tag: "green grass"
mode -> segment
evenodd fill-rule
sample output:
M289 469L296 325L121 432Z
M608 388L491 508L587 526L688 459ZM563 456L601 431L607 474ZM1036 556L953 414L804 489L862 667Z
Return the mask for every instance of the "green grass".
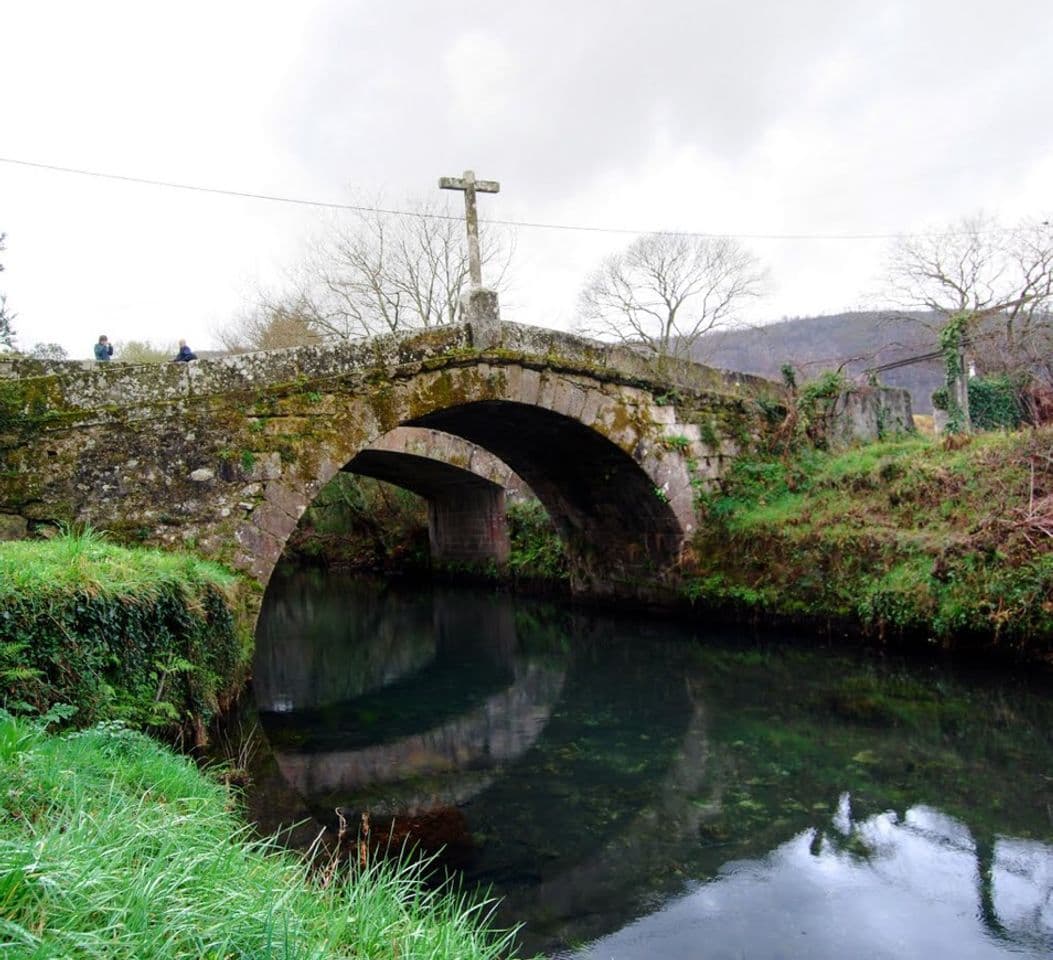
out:
M127 549L106 543L97 533L68 533L50 541L0 543L0 706L16 712L42 712L59 703L76 707L76 722L85 726L101 719L121 719L174 736L190 733L201 741L207 720L244 681L252 648L247 619L240 613L242 580L219 566L188 555L144 549Z
M0 543L0 604L15 604L27 596L57 596L81 593L93 596L134 597L147 603L165 583L177 580L190 585L210 584L224 591L231 591L238 582L236 576L219 565L190 555L143 548L129 549L107 543L100 534L88 530L67 533L48 541L21 541Z
M893 439L834 453L803 451L796 456L738 460L718 492L702 499L704 517L688 563L688 595L715 605L724 603L776 613L856 620L879 634L889 630L918 633L948 646L980 642L1043 659L1053 658L1053 537L1027 518L1036 504L1053 494L1053 429L979 435L959 449L949 450L926 438Z
M229 791L145 736L111 724L61 737L49 735L32 723L0 713L0 955L15 960L64 957L148 960L152 958L319 958L490 958L507 952L509 937L487 930L488 907L447 891L430 890L422 883L420 866L379 861L364 870L346 867L309 868L303 860L269 842L253 840L235 813Z

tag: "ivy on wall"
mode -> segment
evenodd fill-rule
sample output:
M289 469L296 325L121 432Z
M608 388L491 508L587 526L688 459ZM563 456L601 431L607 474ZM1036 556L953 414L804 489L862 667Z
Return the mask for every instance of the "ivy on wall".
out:
M973 428L981 430L1016 429L1027 421L1022 395L1027 386L1027 381L1007 374L971 378L968 383L970 418ZM954 393L946 387L942 387L932 393L933 405L937 410L948 411Z
M945 377L944 393L941 399L948 417L946 431L950 434L957 434L968 431L970 425L965 412L958 399L956 386L965 375L962 363L962 348L967 327L970 320L970 314L962 312L951 317L938 335L938 343L944 359Z
M996 375L969 380L969 394L970 414L973 425L979 429L1015 429L1024 422L1025 416L1021 395L1026 385L1019 378L1006 375Z

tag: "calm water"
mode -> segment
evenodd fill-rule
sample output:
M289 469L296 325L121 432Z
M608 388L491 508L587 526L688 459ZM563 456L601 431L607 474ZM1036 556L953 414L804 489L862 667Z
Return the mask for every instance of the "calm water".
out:
M354 824L368 810L376 840L413 836L424 849L444 848L447 866L502 896L501 920L524 923L521 950L560 958L981 958L1053 956L1053 720L1049 683L847 654L789 636L754 638L682 625L584 615L534 602L476 591L411 589L308 572L282 575L269 588L258 637L255 691L265 741L249 806L264 830L308 818L298 834L305 842L340 812Z

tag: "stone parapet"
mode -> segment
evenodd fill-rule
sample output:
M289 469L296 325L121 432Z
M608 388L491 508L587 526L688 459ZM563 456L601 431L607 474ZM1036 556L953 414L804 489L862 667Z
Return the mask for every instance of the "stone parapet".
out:
M686 361L667 359L659 361L626 346L606 344L558 331L504 322L480 314L468 322L363 339L240 354L182 363L126 364L120 362L48 361L25 358L0 359L0 379L49 378L59 402L69 407L84 408L157 403L273 388L280 385L345 377L355 378L424 363L440 358L474 353L502 358L530 359L551 369L584 369L616 378L695 392L713 392L780 403L785 397L783 386L761 377L725 371ZM484 289L474 292L482 296L490 292Z

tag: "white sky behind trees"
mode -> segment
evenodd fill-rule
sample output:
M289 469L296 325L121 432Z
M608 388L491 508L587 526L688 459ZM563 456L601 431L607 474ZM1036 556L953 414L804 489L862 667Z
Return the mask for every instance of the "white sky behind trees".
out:
M744 234L882 234L928 230L981 210L1006 220L1053 216L1053 10L1048 0L696 0L536 0L510 3L301 0L158 3L0 0L0 157L240 190L343 202L429 198L460 211L461 197L438 193L436 178L470 169L503 185L500 195L480 198L480 216L586 225ZM83 358L101 332L114 339L188 340L196 350L216 345L214 332L246 308L257 285L274 286L299 261L303 243L331 215L319 210L60 174L0 163L0 231L8 234L0 278L22 347L53 340ZM886 242L745 240L771 270L775 289L752 309L752 320L846 309L875 303ZM552 327L570 326L578 289L603 256L628 244L631 236L520 228L503 317Z

